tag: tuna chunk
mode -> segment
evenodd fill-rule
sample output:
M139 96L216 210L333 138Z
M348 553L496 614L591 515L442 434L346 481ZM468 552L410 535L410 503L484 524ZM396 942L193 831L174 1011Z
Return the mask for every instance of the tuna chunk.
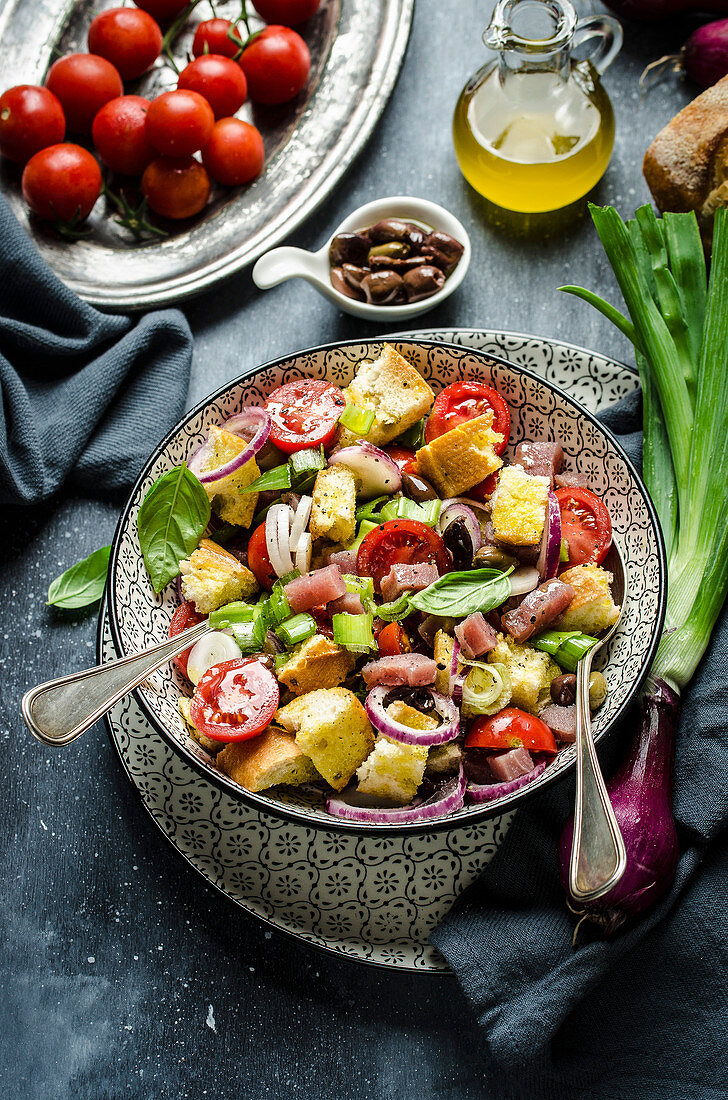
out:
M476 658L492 650L497 644L497 633L480 611L470 614L462 623L455 627L455 634L460 644L461 650L464 656L470 658Z
M393 686L405 685L415 687L434 683L437 667L435 660L415 652L401 654L382 657L363 666L361 673L367 687L373 687L378 685Z
M359 594L352 592L346 592L345 594L330 602L327 609L333 614L344 613L356 615L365 613L365 609Z
M535 634L543 630L561 614L571 602L575 595L573 587L555 578L545 582L536 589L526 595L518 606L504 614L501 620L503 628L519 643L524 643Z
M564 453L561 444L542 441L535 441L531 442L523 442L518 445L515 452L514 463L522 466L527 473L533 476L545 476L550 478L552 490L553 489L555 476L561 471L564 458Z
M397 563L392 566L390 570L383 578L380 585L382 596L386 602L396 600L404 591L420 591L439 579L439 575L436 565L429 563L422 563L411 565Z
M556 488L567 488L569 487L590 488L590 480L588 476L582 473L576 472L565 472L556 476L555 481Z
M338 566L342 574L346 574L357 575L357 554L349 549L332 553L328 558L329 564Z
M284 586L284 592L293 611L298 612L306 611L318 605L327 604L346 593L346 585L337 565L330 565L294 579Z
M488 760L488 765L494 777L497 782L507 782L528 774L534 769L534 763L528 750L521 746L514 749L491 756Z
M566 706L566 707L553 704L545 708L540 717L549 727L557 740L567 743L573 743L576 739L576 705Z

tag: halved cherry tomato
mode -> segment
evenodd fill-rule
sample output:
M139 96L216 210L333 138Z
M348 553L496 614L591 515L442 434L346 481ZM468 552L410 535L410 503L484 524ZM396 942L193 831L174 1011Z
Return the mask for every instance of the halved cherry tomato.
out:
M279 449L288 454L304 449L327 445L333 440L339 417L345 406L345 399L339 387L321 380L303 378L286 383L271 393L265 402L265 407L272 417L270 439Z
M450 570L452 566L451 556L440 536L430 527L419 521L403 519L386 522L369 532L360 545L357 556L357 573L361 576L372 576L376 591L380 590L381 581L395 563L412 564L431 562L436 564L441 575Z
M393 622L386 625L380 632L377 639L379 654L382 656L387 656L398 655L404 653L411 652L412 648L408 635L399 623Z
M497 482L497 472L494 472L482 481L467 491L462 495L484 502L490 497L495 490Z
M544 752L556 754L557 746L551 729L540 719L524 711L514 707L507 707L491 717L481 716L474 720L465 739L465 748L507 750L522 746L532 752Z
M253 658L237 658L213 666L205 672L198 682L191 704L190 715L196 728L214 740L230 742L246 740L255 736L268 726L279 704L279 687L274 675L263 663Z
M384 448L385 452L392 458L397 465L401 473L418 474L418 470L415 452L410 448L398 445L391 445Z
M205 616L196 611L194 604L190 601L184 601L175 611L169 626L169 637L174 637L190 627L202 621ZM187 676L188 659L192 646L175 656L174 662L182 673Z
M471 381L460 381L448 386L436 397L432 411L425 425L425 438L427 443L468 420L481 416L488 410L493 410L493 430L503 435L503 442L494 447L497 454L501 454L507 445L510 433L510 414L508 406L500 394L494 389L481 382Z
M555 494L561 512L562 538L567 541L569 553L568 562L562 567L566 569L583 564L601 564L610 548L612 539L612 527L610 515L602 500L588 489L581 487L568 487L557 490Z
M255 529L250 538L247 551L248 561L248 566L255 575L261 587L271 591L275 582L278 578L271 564L267 549L265 529L265 521Z

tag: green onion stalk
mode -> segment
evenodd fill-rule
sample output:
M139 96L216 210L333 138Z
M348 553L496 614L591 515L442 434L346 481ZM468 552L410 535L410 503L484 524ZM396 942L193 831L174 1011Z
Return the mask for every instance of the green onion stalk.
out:
M643 394L643 478L655 506L664 538L667 558L667 608L663 634L640 701L642 718L634 743L608 789L628 850L628 864L623 879L588 913L610 930L654 904L669 888L677 866L678 846L671 806L674 735L681 691L690 682L704 654L728 591L728 210L716 212L710 279L695 213L667 213L659 220L647 205L625 223L614 208L590 207L592 218L624 299L626 315L592 292L572 285L560 288L594 306L629 339L634 348ZM568 822L561 844L562 877L565 882L573 825Z

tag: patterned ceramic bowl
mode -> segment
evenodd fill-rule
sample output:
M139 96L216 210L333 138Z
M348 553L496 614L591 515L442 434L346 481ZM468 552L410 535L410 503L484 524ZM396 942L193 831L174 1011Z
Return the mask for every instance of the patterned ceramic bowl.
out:
M664 550L654 509L635 469L613 436L567 393L522 367L465 347L420 340L392 340L398 351L416 364L436 392L457 379L484 380L504 395L512 412L512 431L506 458L522 439L554 438L562 443L567 459L587 475L608 506L627 570L629 596L617 633L596 664L605 671L609 688L608 700L593 718L596 740L605 736L631 701L647 673L658 642L664 615L665 591ZM136 652L165 637L178 599L174 583L160 595L154 594L142 561L136 529L136 512L155 478L186 459L202 444L210 428L233 415L243 404L260 404L273 389L302 375L327 379L344 387L352 378L358 361L378 356L380 343L348 342L318 347L272 362L225 386L188 414L160 445L138 479L120 519L111 553L109 600L110 622L115 645L120 655ZM575 747L563 748L553 764L534 782L504 798L485 805L470 805L442 819L394 826L354 824L332 818L324 811L322 791L311 788L280 789L264 793L248 792L231 781L189 735L177 712L177 699L189 687L173 665L159 670L134 693L143 711L165 740L205 777L239 799L286 818L327 829L385 834L423 833L460 826L506 812L573 769Z

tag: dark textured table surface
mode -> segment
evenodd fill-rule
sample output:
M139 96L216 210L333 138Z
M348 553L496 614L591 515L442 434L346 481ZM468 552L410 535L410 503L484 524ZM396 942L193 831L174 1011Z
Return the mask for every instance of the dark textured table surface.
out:
M48 583L56 574L112 537L120 505L60 497L39 508L5 510L0 518L3 598L0 604L0 696L2 864L0 982L0 1086L5 1096L65 1100L205 1097L478 1097L535 1096L539 1090L489 1075L483 1041L453 978L396 974L336 959L265 930L194 876L162 839L128 786L101 723L69 748L51 753L29 738L19 716L19 696L31 684L94 663L95 615L55 614L43 604ZM552 235L518 236L487 224L481 202L460 177L452 150L449 120L460 88L484 58L479 36L491 6L467 0L417 0L411 40L399 82L371 142L343 183L291 242L316 248L352 207L385 194L412 193L446 204L467 225L472 238L474 259L465 285L437 311L422 319L423 325L497 328L553 336L621 357L628 354L624 341L594 312L555 290L566 281L613 293L612 278L588 221L582 219ZM260 294L246 272L184 307L196 337L190 404L253 364L317 343L386 331L339 314L302 281ZM695 90L668 80L640 104L636 80L647 61L680 47L691 24L677 22L656 27L627 26L625 47L605 79L616 109L618 132L612 163L594 198L628 213L648 196L640 171L643 152L652 137ZM621 1055L599 1051L597 1019L590 1033L596 1054L592 1097L620 1096L610 1073ZM561 1037L561 1054L568 1061L568 1038ZM206 1022L212 1004L216 1029Z

